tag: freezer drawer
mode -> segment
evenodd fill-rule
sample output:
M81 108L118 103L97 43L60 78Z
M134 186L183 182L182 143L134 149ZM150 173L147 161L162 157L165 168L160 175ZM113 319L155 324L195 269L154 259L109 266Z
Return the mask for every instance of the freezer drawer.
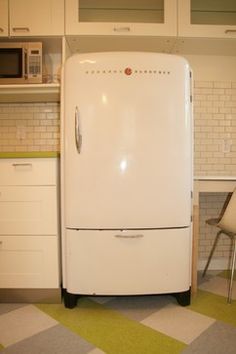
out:
M190 228L184 228L182 229L148 230L131 230L127 231L111 230L94 231L84 230L67 230L66 240L65 271L64 287L69 293L76 294L121 295L155 294L164 293L180 292L189 290L191 281L190 277L191 259L191 235Z

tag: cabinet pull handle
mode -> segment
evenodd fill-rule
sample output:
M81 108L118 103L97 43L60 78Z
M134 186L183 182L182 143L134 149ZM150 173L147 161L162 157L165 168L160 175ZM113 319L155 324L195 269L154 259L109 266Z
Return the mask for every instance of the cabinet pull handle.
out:
M13 32L30 32L30 29L27 27L14 27L12 28Z
M131 28L127 26L128 27L115 27L112 29L116 32L130 32L131 30Z
M33 165L30 163L13 163L12 166L16 167L21 166L26 166L24 167L28 166L30 167Z
M234 29L227 29L226 31L225 29L225 34L229 34L234 33L236 34L236 30Z

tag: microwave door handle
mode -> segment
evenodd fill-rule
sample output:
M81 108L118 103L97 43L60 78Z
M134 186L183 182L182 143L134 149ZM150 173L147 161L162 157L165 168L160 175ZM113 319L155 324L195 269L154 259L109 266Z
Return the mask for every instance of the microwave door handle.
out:
M77 151L80 155L81 152L82 142L82 134L80 132L80 127L79 114L79 110L77 106L76 105L75 112L75 142Z

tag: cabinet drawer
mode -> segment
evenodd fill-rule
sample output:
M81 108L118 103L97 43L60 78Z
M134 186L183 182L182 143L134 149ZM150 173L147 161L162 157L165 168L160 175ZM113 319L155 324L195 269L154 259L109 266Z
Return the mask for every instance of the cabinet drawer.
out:
M57 160L48 158L49 159L37 159L0 159L0 185L55 185L57 178Z
M32 238L21 236L0 236L0 288L57 288L59 285L58 251L57 237L43 237L37 236Z
M57 235L57 191L56 186L0 186L0 235Z

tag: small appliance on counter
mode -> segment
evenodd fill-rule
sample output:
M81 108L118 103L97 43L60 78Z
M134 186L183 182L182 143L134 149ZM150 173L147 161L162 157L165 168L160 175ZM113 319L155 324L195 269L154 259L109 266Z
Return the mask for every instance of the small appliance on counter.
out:
M25 84L42 83L42 42L0 42L0 84Z

